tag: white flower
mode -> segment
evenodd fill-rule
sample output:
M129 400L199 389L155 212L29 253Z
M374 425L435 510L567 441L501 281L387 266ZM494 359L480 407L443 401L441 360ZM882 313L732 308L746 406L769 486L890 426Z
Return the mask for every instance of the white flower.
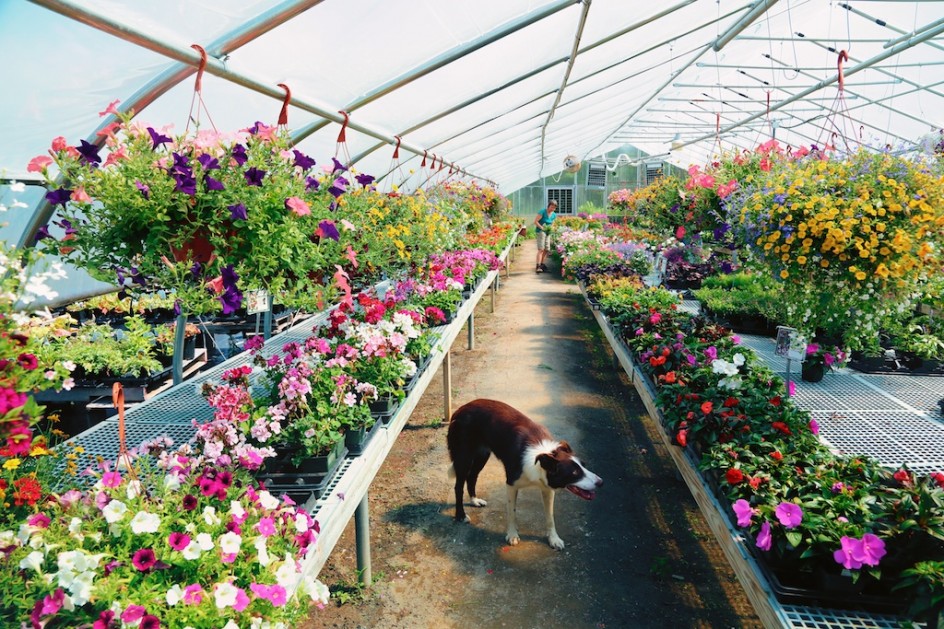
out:
M739 367L745 365L745 357L740 353L736 353L733 358L733 362L735 366Z
M295 561L287 551L284 556L284 560L275 573L276 582L288 591L297 583L298 575L295 565Z
M71 372L75 370L76 368L76 363L70 360L67 360L62 362L62 366L67 370Z
M181 486L179 477L175 474L167 474L164 479L164 485L165 489L172 491L176 491L180 489Z
M266 537L259 536L255 540L253 544L257 552L257 556L258 562L261 566L266 567L270 564L272 560L267 551L266 542Z
M198 544L191 543L181 552L182 556L187 560L192 561L197 559L201 556L203 552Z
M126 494L128 499L132 500L139 496L143 494L143 488L141 482L137 480L130 480L127 484Z
M271 493L265 490L258 491L259 502L263 509L270 511L278 508L280 503L278 498L274 497Z
M126 505L122 502L118 500L111 500L102 510L103 515L108 523L111 524L118 522L123 519L124 515L128 510Z
M183 590L179 584L174 584L167 592L165 598L169 606L174 606L178 604L182 600L183 594Z
M235 518L240 519L246 513L242 506L240 502L235 500L231 502L229 513Z
M238 625L232 620L229 620L226 625L223 626L223 629L240 629ZM217 604L219 608L219 603L217 603Z
M80 538L84 536L79 535L82 527L83 522L80 518L74 517L70 520L70 522L68 529L70 533L75 536Z
M239 535L233 532L228 532L219 537L219 543L221 551L226 554L237 554L241 548L242 539Z
M196 541L202 551L208 551L214 549L214 543L211 535L207 533L201 533L196 536Z
M42 573L41 569L45 558L43 553L39 551L33 551L20 561L19 566L22 569L31 569L38 573Z
M211 506L206 506L203 511L203 516L204 520L208 525L213 526L219 524L221 520L216 514L216 509Z
M145 511L140 511L135 515L131 521L131 530L136 534L153 533L157 531L160 525L160 518L158 515L149 513Z
M235 605L237 596L237 588L227 582L217 583L215 587L214 596L216 607L219 609L224 609ZM239 629L237 625L235 629ZM232 621L226 625L228 626Z
M299 533L304 533L308 530L309 526L308 522L309 522L307 514L303 513L296 513L294 520L295 528Z
M312 602L322 605L327 604L330 594L328 587L320 581L316 579L302 579L300 588L304 594L308 594Z

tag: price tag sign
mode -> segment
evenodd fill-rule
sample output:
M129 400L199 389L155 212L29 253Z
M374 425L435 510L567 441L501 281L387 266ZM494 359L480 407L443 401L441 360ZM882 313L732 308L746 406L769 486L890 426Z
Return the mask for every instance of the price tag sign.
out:
M267 312L269 309L268 291L260 289L259 290L246 291L245 296L247 307L247 314L253 314Z
M778 326L777 331L775 354L793 360L802 361L805 356L806 341L794 328L783 326Z

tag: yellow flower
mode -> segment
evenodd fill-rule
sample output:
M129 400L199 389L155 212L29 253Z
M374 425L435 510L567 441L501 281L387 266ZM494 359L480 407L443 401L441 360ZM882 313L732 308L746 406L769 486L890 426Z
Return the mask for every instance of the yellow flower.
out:
M789 272L785 269L780 271L780 275L781 279L787 279L789 276Z
M860 271L856 272L855 274L855 278L859 281L863 281L865 280L867 276L865 272L860 270Z
M807 261L807 257L802 255L797 257L796 262L800 265L805 265Z
M20 465L22 461L18 458L11 458L4 462L2 467L6 470L16 470Z

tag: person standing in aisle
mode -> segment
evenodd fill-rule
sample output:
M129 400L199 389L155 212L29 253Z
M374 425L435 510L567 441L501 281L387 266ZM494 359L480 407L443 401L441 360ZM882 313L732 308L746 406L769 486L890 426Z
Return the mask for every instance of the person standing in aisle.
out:
M553 199L548 202L548 206L536 215L534 223L536 228L537 244L536 273L546 272L547 268L545 260L551 247L551 239L550 232L551 226L556 217L557 202Z

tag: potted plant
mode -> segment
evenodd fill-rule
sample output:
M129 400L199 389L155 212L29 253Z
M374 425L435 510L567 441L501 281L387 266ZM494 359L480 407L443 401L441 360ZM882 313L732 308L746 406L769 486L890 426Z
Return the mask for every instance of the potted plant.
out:
M806 348L801 368L801 377L804 381L814 383L821 381L826 372L837 369L845 365L849 359L849 354L837 346L814 343L809 343Z
M328 189L344 191L348 182L337 168L320 180L313 172L315 161L292 147L288 132L259 123L233 134L202 130L174 137L168 131L133 122L128 114L106 129L107 156L87 142L72 147L61 137L53 141L49 157L39 157L30 164L47 178L48 200L57 208L56 220L38 235L46 244L100 280L140 288L149 287L171 289L178 306L195 313L209 312L218 301L226 315L239 307L244 289L259 289L301 299L320 288L312 279L337 265L346 266L344 246L330 214L335 198Z

